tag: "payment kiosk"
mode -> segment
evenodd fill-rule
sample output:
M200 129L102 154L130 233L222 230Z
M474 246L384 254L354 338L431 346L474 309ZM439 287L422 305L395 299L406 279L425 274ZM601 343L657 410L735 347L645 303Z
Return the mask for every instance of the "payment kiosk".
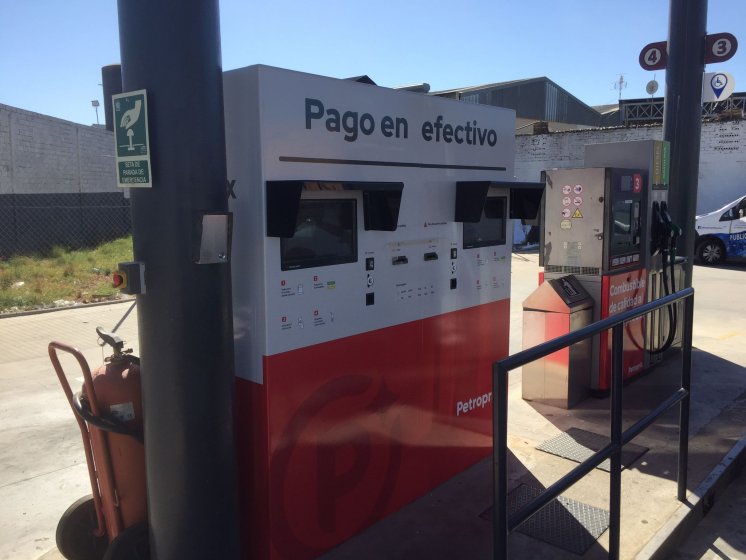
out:
M235 404L245 557L302 559L316 557L489 454L491 450L491 364L508 353L511 238L510 218L535 217L541 190L521 188L513 183L515 112L263 66L225 72L224 83L228 171L232 186L233 238L232 253L236 380Z

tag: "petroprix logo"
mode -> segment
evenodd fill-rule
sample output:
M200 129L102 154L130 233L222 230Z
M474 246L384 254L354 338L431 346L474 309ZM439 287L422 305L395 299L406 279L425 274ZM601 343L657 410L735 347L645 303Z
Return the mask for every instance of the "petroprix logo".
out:
M309 395L292 416L271 458L271 484L277 493L277 500L271 508L273 547L285 558L315 557L327 550L329 544L347 537L383 517L394 493L401 462L402 421L389 411L398 398L386 386L385 382L365 375L348 375L328 381Z

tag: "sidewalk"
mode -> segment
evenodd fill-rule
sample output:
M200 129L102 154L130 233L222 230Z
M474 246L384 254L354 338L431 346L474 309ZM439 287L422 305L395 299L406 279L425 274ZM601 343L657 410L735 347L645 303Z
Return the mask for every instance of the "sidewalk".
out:
M54 532L61 513L77 498L90 492L78 430L47 356L46 346L53 338L79 346L93 367L102 361L102 352L96 345L95 325L111 329L129 309L131 302L0 320L0 560L55 560ZM740 300L746 267L709 269L696 266L693 390L688 488L694 491L744 435L746 418L746 326ZM485 513L491 505L491 464L487 459L330 552L326 558L386 558L491 558L492 526ZM672 410L633 442L650 449L622 472L622 558L634 558L653 543L659 548L666 543L660 534L670 529L668 524L685 510L696 510L676 502L677 413ZM576 464L536 449L537 444L576 427L603 435L608 433L608 400L589 399L570 412L525 402L521 399L520 371L510 377L509 418L511 489L523 484L536 487L548 486ZM670 394L678 378L678 363L660 367L625 388L625 427ZM537 255L514 255L510 348L512 353L521 349L522 302L537 284ZM602 509L608 509L608 473L597 469L568 492L568 498ZM511 558L580 558L576 555L518 532L511 534ZM137 351L135 309L117 332ZM582 558L605 558L608 536L605 532ZM746 558L743 541L722 533L714 547L724 551L726 542Z
M132 301L108 305L68 309L47 313L0 319L0 560L33 560L55 547L55 529L61 515L76 499L91 493L80 433L48 357L47 346L50 341L57 340L74 345L82 351L93 369L103 362L102 350L97 345L96 325L111 330L132 306ZM135 308L118 330L118 334L137 350L137 321ZM62 363L69 375L71 386L80 388L83 376L74 360L64 359Z

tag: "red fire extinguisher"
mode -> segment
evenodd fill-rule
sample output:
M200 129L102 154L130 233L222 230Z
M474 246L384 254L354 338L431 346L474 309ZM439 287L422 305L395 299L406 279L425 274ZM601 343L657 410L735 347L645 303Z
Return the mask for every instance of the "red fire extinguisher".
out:
M61 517L56 534L58 550L69 560L145 560L149 558L142 411L139 359L124 348L124 342L116 335L97 327L96 331L103 342L113 348L113 354L105 359L105 363L92 373L80 350L59 342L50 342L48 349L50 358L81 431L92 491L92 495L80 499L70 506ZM67 352L75 357L82 371L84 380L81 392L73 394L56 351Z

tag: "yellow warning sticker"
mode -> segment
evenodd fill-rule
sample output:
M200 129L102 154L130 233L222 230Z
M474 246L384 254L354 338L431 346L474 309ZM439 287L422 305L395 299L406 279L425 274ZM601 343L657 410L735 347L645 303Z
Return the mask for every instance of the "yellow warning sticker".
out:
M579 208L576 208L574 212L571 217L575 219L579 219L583 218L582 214Z

